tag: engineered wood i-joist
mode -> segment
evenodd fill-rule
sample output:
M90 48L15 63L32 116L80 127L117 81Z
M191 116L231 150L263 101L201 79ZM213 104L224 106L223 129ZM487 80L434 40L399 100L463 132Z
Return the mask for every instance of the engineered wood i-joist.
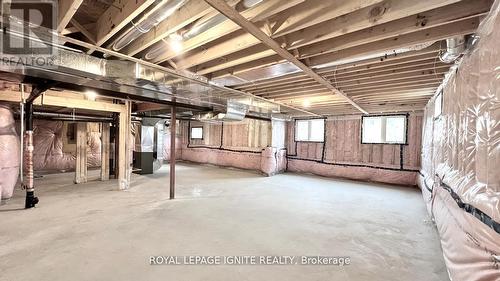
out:
M366 114L368 113L346 95L333 86L325 79L316 73L310 68L300 61L294 56L284 49L275 41L257 27L242 16L236 11L221 0L204 0L217 10L239 25L245 30L260 40L282 57L292 63L306 73L312 78L332 91L332 93L343 96L350 104L362 112Z

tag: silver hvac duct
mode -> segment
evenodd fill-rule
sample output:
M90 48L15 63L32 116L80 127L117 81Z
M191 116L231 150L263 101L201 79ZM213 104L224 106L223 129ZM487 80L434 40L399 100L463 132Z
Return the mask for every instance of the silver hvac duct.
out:
M114 51L102 51L127 60L110 60L97 58L68 48L61 45L63 41L73 42L86 46L86 44L75 39L58 36L54 31L38 26L33 26L20 20L10 17L0 17L0 24L8 20L10 24L3 31L5 35L2 40L9 38L11 45L20 46L38 44L45 48L49 46L53 49L50 57L34 54L23 55L22 60L17 56L10 55L16 60L7 61L0 65L0 72L8 72L16 75L20 82L24 80L31 83L29 79L44 80L58 82L61 88L68 87L77 91L92 89L104 94L146 101L155 101L166 104L173 103L172 98L176 97L176 104L188 108L204 111L213 109L222 111L228 99L240 99L250 106L250 110L269 114L279 110L280 105L251 94L227 88L208 82L205 78L186 71L176 71L131 57L126 57ZM36 63L39 58L45 59L45 64ZM23 32L27 24L30 32ZM9 59L9 54L3 54ZM30 35L37 34L36 38Z
M194 116L195 119L204 122L235 122L242 121L245 117L248 112L248 106L244 104L228 101L227 105L226 112L222 113L211 112L200 114Z
M148 17L137 24L132 23L134 27L119 37L113 45L113 50L118 51L122 49L136 39L142 34L146 33L161 22L170 16L175 11L183 5L187 0L169 0L160 8L159 8L148 16Z
M447 63L452 63L457 59L459 58L461 54L465 51L465 37L461 36L463 37L458 37L447 39L446 40L447 48L446 46L446 51L442 52L439 57L442 62Z
M181 35L173 34L167 39L161 40L166 44L158 44L152 47L149 51L144 57L147 60L152 60L154 59L163 53L168 49L170 44L179 44L179 42L188 40L194 37L223 22L227 19L224 15L219 14L206 21L202 18L195 22L186 32ZM243 0L239 3L242 7L239 12L247 10L257 5L264 0Z

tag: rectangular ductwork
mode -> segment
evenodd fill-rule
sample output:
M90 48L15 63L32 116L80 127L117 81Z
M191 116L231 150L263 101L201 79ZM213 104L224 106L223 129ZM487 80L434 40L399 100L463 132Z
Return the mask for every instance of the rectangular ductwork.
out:
M53 56L44 58L51 63L38 64L36 55L23 54L23 60L19 60L19 56L13 56L12 64L4 64L0 65L0 71L8 72L18 75L20 82L31 83L25 78L33 78L57 82L61 88L69 87L74 90L91 89L101 93L108 93L129 99L148 101L171 102L175 96L177 106L181 104L186 108L198 110L215 110L223 113L228 100L238 99L247 104L250 111L269 114L279 111L280 105L250 94L224 87L211 83L205 78L186 71L176 71L138 59L100 48L98 50L120 58L111 60L91 56L64 46L64 42L71 43L91 48L85 43L72 38L59 36L54 31L40 27L35 27L13 17L0 17L2 23L10 22L4 32L3 40L9 39L13 45L20 46L35 44L52 47ZM235 118L231 109L224 114L229 119ZM22 32L26 26L31 32ZM27 34L37 34L37 39Z

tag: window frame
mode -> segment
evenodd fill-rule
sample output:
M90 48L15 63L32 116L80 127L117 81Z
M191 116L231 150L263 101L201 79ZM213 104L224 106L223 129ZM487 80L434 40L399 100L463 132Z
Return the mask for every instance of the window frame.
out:
M325 141L326 119L324 118L315 118L311 119L295 119L294 126L294 140L295 142L314 143L324 143ZM315 121L313 120L321 120L323 121L323 125L322 140L311 140L311 129L310 131L311 125L311 121ZM308 140L298 140L297 137L297 122L300 121L307 121L308 123Z
M361 121L361 133L360 131L361 139L360 137L361 144L373 144L394 145L408 145L408 120L409 114L389 114L385 115L367 115L362 116ZM363 140L364 124L364 119L367 118L371 118L374 117L404 117L405 122L404 123L405 128L404 129L404 142L364 142ZM386 132L386 127L387 123L385 118L384 121L386 122L381 122L381 128L382 132ZM385 141L385 137L384 135L384 139Z
M204 140L204 127L202 126L193 126L195 127L190 127L190 132L189 130L190 135L190 137L189 135L190 140ZM201 138L193 138L192 133L193 129L201 129Z

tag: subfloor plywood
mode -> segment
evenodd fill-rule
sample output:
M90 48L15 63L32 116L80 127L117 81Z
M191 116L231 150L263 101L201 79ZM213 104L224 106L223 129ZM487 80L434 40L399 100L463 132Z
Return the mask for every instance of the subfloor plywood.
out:
M288 173L266 178L253 172L190 164L179 164L177 170L177 200L169 201L168 173L166 165L155 175L133 175L129 191L115 191L117 183L113 180L105 182L95 181L74 186L72 173L45 176L35 181L40 202L34 210L15 210L23 207L24 193L18 189L13 199L7 204L0 207L0 280L145 280L280 280L421 281L439 281L448 280L436 230L427 216L419 189L363 183ZM150 255L184 256L189 255L305 255L350 256L351 264L343 267L314 265L262 266L249 265L189 266L149 265Z

